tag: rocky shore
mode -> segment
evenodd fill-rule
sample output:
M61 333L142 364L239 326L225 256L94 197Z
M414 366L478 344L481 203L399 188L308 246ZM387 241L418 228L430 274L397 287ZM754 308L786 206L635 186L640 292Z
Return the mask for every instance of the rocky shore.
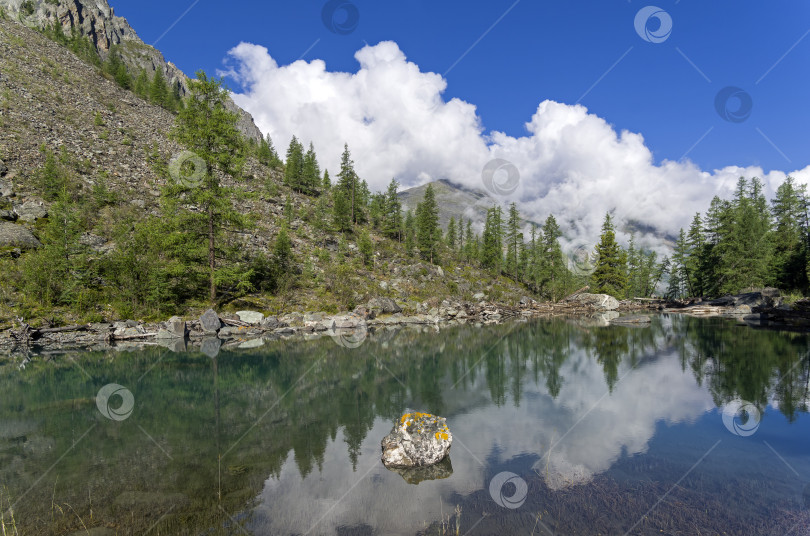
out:
M15 326L0 333L0 354L50 352L71 349L102 350L112 348L123 349L156 345L180 352L194 347L211 356L226 348L255 348L279 338L331 336L339 345L351 348L360 346L369 334L379 329L410 327L420 329L430 329L459 324L486 325L538 317L567 316L589 326L615 325L644 327L652 320L642 312L685 314L701 317L714 316L733 318L750 327L810 330L810 299L799 300L792 305L785 305L775 289L764 290L707 301L667 302L656 300L634 300L618 301L610 296L580 292L558 303L539 302L524 296L517 305L488 302L483 294L473 296L474 301L445 300L433 306L426 302L407 312L392 298L377 297L349 312L330 314L323 312L293 312L277 316L267 316L257 311L240 311L233 313L218 313L210 309L197 318L173 317L163 322L152 323L127 320L68 326L33 328L20 319Z
M56 327L34 328L19 319L14 328L0 332L0 354L31 350L54 351L75 348L93 349L126 348L150 345L159 345L178 351L196 347L208 352L225 348L251 348L263 345L266 341L280 338L332 336L340 346L358 347L371 331L392 327L437 328L441 326L461 324L487 325L514 319L524 320L532 317L555 316L583 316L598 315L606 312L646 310L659 308L657 304L633 302L619 302L607 296L581 293L560 303L541 303L524 296L516 306L486 301L484 294L476 294L473 301L444 300L434 307L426 302L417 304L415 310L405 311L395 300L385 297L374 298L350 312L331 314L323 312L294 312L277 316L268 316L256 311L239 311L235 313L218 313L210 309L196 319L173 317L164 322L151 323L128 320Z

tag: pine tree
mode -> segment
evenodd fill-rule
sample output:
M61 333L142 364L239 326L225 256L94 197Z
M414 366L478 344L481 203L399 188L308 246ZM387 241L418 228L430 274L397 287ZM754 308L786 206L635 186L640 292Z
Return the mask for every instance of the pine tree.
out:
M125 89L132 89L132 79L128 72L127 68L120 55L119 49L119 45L114 45L110 47L107 59L103 66L103 70L112 77L118 85Z
M413 255L413 251L415 244L415 233L416 235L415 224L413 214L410 210L408 210L405 217L404 226L403 224L405 235L405 246L406 252L409 257Z
M304 178L304 157L303 146L293 134L286 155L284 178L284 183L296 191L301 192L305 191Z
M303 190L308 193L311 194L315 193L321 182L320 168L318 163L316 154L314 149L314 145L310 143L308 151L304 156L302 170L302 180Z
M451 216L448 226L447 237L447 245L451 250L455 250L456 244L456 224L455 217Z
M417 205L416 216L417 244L423 259L428 260L432 263L438 263L438 253L437 248L438 244L437 233L440 233L438 214L438 209L432 184L428 184L422 201Z
M683 229L680 229L679 234L671 260L669 275L669 283L667 293L667 299L677 299L682 298L691 293L688 285L689 281L689 277L686 265L688 258L688 248L686 235Z
M500 274L503 264L503 238L502 211L499 205L488 209L485 224L480 252L480 261L483 267L493 270L496 274Z
M458 226L457 236L458 238L458 251L462 252L465 244L464 235L463 218L460 216L457 222Z
M688 277L688 286L692 296L701 297L705 295L707 290L706 279L707 264L708 260L706 257L707 253L706 241L703 228L703 224L699 213L696 213L693 219L685 241L688 249L688 256L685 266Z
M773 284L787 290L802 290L807 288L807 250L804 246L807 230L803 222L805 218L807 202L806 195L806 185L797 186L793 177L788 176L785 182L780 185L772 202L772 212L775 220L773 241L774 247L770 270Z
M519 281L520 276L519 271L520 217L515 202L511 202L509 209L509 216L506 227L505 237L507 245L506 262L505 272L512 276L515 281Z
M350 231L352 227L351 212L351 208L345 192L342 188L332 188L333 206L333 222L337 231L344 232Z
M387 188L384 199L383 233L390 238L401 240L401 219L402 221L401 204L397 191L399 187L399 183L393 178Z
M154 74L152 80L149 90L149 98L151 102L160 106L165 107L168 105L169 97L166 80L161 70L157 69Z
M272 168L280 168L282 164L273 144L270 134L267 134L265 138L261 139L259 145L257 152L257 159L263 164Z
M140 97L144 99L148 99L149 95L150 82L146 72L142 67L134 83L134 92Z
M182 181L174 181L165 189L163 198L166 205L168 216L180 218L180 223L189 241L200 239L206 243L209 281L209 298L212 303L216 300L218 284L234 284L241 275L233 271L233 266L217 265L217 260L230 258L222 238L226 229L237 231L246 227L248 223L247 218L234 207L234 198L240 194L239 190L221 185L219 174L239 177L243 160L241 135L236 127L238 116L226 108L228 95L220 80L207 77L204 71L198 71L196 80L189 81L191 95L186 106L177 117L173 137L204 162L204 169L194 169L200 180L192 184L186 184Z
M341 189L349 202L350 212L350 219L355 225L358 221L358 210L359 206L358 199L358 178L354 170L354 162L352 161L350 152L347 144L345 144L341 159L340 171L338 175L338 180L337 187Z
M541 230L541 238L537 241L535 254L537 266L534 278L535 283L553 302L561 299L566 290L566 276L568 272L562 250L559 244L559 238L563 235L553 215L549 215L545 221Z
M328 170L324 170L323 178L322 183L322 188L323 192L327 192L330 191L332 185L331 184L330 176L329 175Z
M600 242L596 247L596 266L591 278L593 292L608 294L620 300L624 295L627 283L626 276L626 255L616 241L614 228L611 216L607 212L602 228L602 233L600 237Z
M363 229L360 233L358 240L358 249L363 259L364 264L368 266L372 265L374 251L372 242L367 229Z

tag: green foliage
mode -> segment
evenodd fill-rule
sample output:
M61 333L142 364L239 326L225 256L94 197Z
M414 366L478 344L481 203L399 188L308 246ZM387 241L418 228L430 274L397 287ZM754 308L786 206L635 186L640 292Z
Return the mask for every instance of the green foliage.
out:
M340 232L347 232L352 229L351 210L351 206L343 188L335 188L332 190L333 204L333 215L332 219L335 229Z
M281 169L283 165L276 151L271 138L268 133L265 138L261 139L258 145L256 155L259 162L273 169Z
M25 0L20 4L20 9L21 13L25 16L32 16L35 12L35 5L33 0Z
M145 70L141 68L137 77L133 85L133 89L136 94L140 97L144 99L148 99L149 95L149 90L150 82L147 74Z
M373 262L374 246L367 229L363 229L360 233L358 240L358 248L363 260L364 264L370 266Z
M245 194L240 188L224 186L219 179L220 174L239 178L244 157L242 139L236 127L238 116L226 109L225 104L228 97L221 80L207 77L203 71L198 71L196 80L190 82L191 95L186 106L178 115L172 136L204 162L205 170L195 170L202 175L199 181L193 184L180 180L170 181L163 191L163 201L167 214L176 219L177 228L186 238L189 243L203 244L208 253L206 262L209 278L209 301L216 301L218 285L232 293L245 286L247 268L241 270L233 264L238 258L240 250L231 233L247 228L250 223L248 218L235 209L233 200Z
M624 296L627 283L627 256L615 239L615 232L612 219L608 213L603 224L599 243L596 247L595 271L591 276L592 292L608 294L621 300Z
M432 263L438 263L438 246L441 239L441 230L439 226L439 217L438 208L432 184L429 184L425 190L424 199L417 205L416 214L416 239L420 254L424 260L428 260Z
M286 155L286 159L284 173L284 184L299 192L303 192L305 188L303 179L304 169L304 157L303 146L294 135L290 142Z
M55 202L51 205L46 223L40 234L41 247L27 255L21 263L21 270L25 295L43 306L65 305L80 311L85 310L94 300L90 299L89 283L93 278L93 266L89 259L86 248L80 244L79 239L84 228L81 216L82 210L65 183Z
M336 189L341 190L348 204L349 210L349 220L354 224L364 221L364 216L362 212L362 195L359 191L359 180L354 170L354 164L347 144L345 144L341 158L341 162Z
M515 202L511 202L509 209L509 217L505 231L505 238L507 246L507 250L505 266L506 273L512 276L515 281L519 281L521 276L520 269L519 255L523 241L523 236L520 232L520 227L521 219L518 211Z
M126 65L122 59L120 54L118 45L111 46L106 60L103 65L103 71L113 78L114 81L121 87L128 90L133 88L132 78L129 73Z
M502 222L502 211L499 205L498 206L488 209L482 239L482 244L480 252L480 262L483 267L491 270L496 273L500 273L503 265L503 240L504 232Z

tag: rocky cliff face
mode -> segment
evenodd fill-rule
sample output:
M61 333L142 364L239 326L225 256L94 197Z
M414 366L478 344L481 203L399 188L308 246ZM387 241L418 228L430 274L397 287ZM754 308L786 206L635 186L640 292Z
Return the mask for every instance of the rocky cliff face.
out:
M188 77L173 64L165 59L161 52L141 40L125 18L116 16L113 9L106 0L0 0L0 9L5 10L7 16L28 26L39 29L59 24L66 36L75 30L81 35L89 38L102 58L106 58L112 46L118 45L123 60L135 75L143 68L150 78L157 70L172 84L179 83L182 95L188 94ZM230 110L238 112L240 116L238 127L244 136L258 140L262 135L249 114L231 102Z

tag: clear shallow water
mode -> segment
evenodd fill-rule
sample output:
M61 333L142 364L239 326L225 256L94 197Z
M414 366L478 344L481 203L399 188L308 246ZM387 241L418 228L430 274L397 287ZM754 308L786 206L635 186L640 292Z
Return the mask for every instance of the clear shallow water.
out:
M810 534L810 391L810 340L806 334L752 330L724 320L661 316L643 328L607 327L585 320L543 320L482 328L462 326L424 333L409 329L373 333L357 348L344 348L328 337L311 341L276 341L255 349L220 353L214 360L198 352L176 353L161 349L37 357L21 371L15 361L0 367L0 508L8 532L12 509L19 534L86 534L85 528L111 534L456 534L522 534ZM449 463L427 480L386 470L379 461L380 440L406 408L444 415L455 437ZM114 395L105 417L96 403L99 389L114 382L132 393L131 415ZM723 418L722 408L736 408L746 401L752 404Z

